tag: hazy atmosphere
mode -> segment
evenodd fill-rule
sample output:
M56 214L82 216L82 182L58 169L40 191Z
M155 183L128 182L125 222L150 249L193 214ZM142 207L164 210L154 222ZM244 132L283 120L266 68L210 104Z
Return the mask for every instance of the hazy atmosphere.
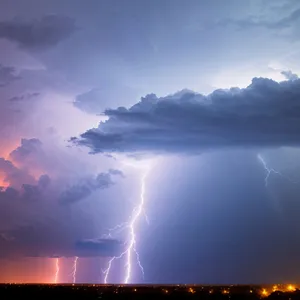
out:
M300 78L300 1L295 0L70 0L0 0L0 282L166 283L283 283L300 281L300 198Z

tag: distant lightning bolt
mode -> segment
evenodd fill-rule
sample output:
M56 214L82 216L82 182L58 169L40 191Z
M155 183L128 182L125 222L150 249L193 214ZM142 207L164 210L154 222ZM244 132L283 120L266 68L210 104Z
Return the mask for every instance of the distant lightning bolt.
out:
M268 167L268 166L265 160L261 155L262 154L258 154L257 157L260 162L263 166L266 172L265 182L265 186L268 187L268 182L269 178L272 173L276 174L286 179L292 183L296 183L294 184L298 183L287 176L276 170L272 168Z
M148 167L143 173L141 180L141 189L140 193L139 202L137 206L133 208L132 214L129 221L118 225L109 231L109 236L111 236L111 232L115 231L115 230L119 231L123 231L125 229L129 229L129 241L127 244L126 250L117 257L113 257L109 260L107 269L103 271L104 275L104 282L106 285L111 269L112 265L114 261L123 257L127 258L125 266L126 270L125 276L123 281L125 284L129 283L132 273L132 257L135 253L136 260L139 267L144 277L144 270L142 265L140 261L139 254L136 248L136 229L137 223L142 213L145 215L146 222L149 223L149 221L144 209L145 197L145 182L149 171Z
M75 257L73 267L72 278L73 276L73 284L76 283L76 277L77 269L77 265L78 257Z
M60 270L59 263L59 258L56 258L56 260L55 264L56 270L54 280L55 285L57 282L58 284L59 270Z
M264 159L261 155L262 154L258 154L257 157L258 159L261 163L266 171L265 184L266 188L268 185L268 180L271 174L272 173L277 174L281 176L283 175L278 171L274 170L276 169L270 168L268 167L266 161Z

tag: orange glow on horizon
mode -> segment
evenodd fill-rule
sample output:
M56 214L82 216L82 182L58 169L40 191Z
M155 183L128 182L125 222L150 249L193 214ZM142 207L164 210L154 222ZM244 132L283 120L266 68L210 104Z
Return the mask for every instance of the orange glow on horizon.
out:
M0 282L3 283L29 284L53 284L53 258L38 257L36 258L27 258L23 257L25 258L14 260L10 260L8 261L4 259L0 260L1 269L0 276Z

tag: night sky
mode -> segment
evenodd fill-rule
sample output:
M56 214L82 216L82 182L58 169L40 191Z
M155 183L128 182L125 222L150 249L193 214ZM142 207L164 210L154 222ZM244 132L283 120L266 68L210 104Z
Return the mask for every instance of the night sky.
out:
M0 282L183 283L210 283L215 284L300 282L300 183L300 78L300 33L300 4L298 0L53 0L0 0Z

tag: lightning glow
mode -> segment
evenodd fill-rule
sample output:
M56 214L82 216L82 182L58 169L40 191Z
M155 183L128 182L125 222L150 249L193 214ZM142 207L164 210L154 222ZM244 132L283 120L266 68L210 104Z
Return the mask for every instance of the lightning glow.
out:
M73 284L76 283L76 279L77 267L78 257L75 257L73 267L72 278L73 276Z
M127 243L125 251L120 254L120 256L111 258L108 263L107 269L103 271L104 275L104 283L106 284L110 273L113 262L118 259L125 257L125 269L126 269L124 277L123 283L128 284L130 281L132 273L133 256L134 256L144 278L144 270L139 257L139 254L136 248L136 239L137 223L143 213L147 222L149 225L149 220L145 212L144 203L145 205L145 184L147 176L150 170L149 165L147 168L143 168L143 173L141 177L139 203L133 209L132 213L128 222L122 223L110 230L108 235L111 237L111 234L116 231L120 232L126 229L130 230L129 231L129 240Z
M269 178L272 173L280 176L286 179L292 183L296 184L297 182L288 177L280 172L272 168L268 167L268 166L265 160L261 155L262 154L258 154L257 157L260 162L265 170L266 172L265 182L265 186L268 187L268 182Z
M56 258L55 264L56 270L54 278L54 283L57 284L58 282L59 272L60 268L59 263L59 258Z

